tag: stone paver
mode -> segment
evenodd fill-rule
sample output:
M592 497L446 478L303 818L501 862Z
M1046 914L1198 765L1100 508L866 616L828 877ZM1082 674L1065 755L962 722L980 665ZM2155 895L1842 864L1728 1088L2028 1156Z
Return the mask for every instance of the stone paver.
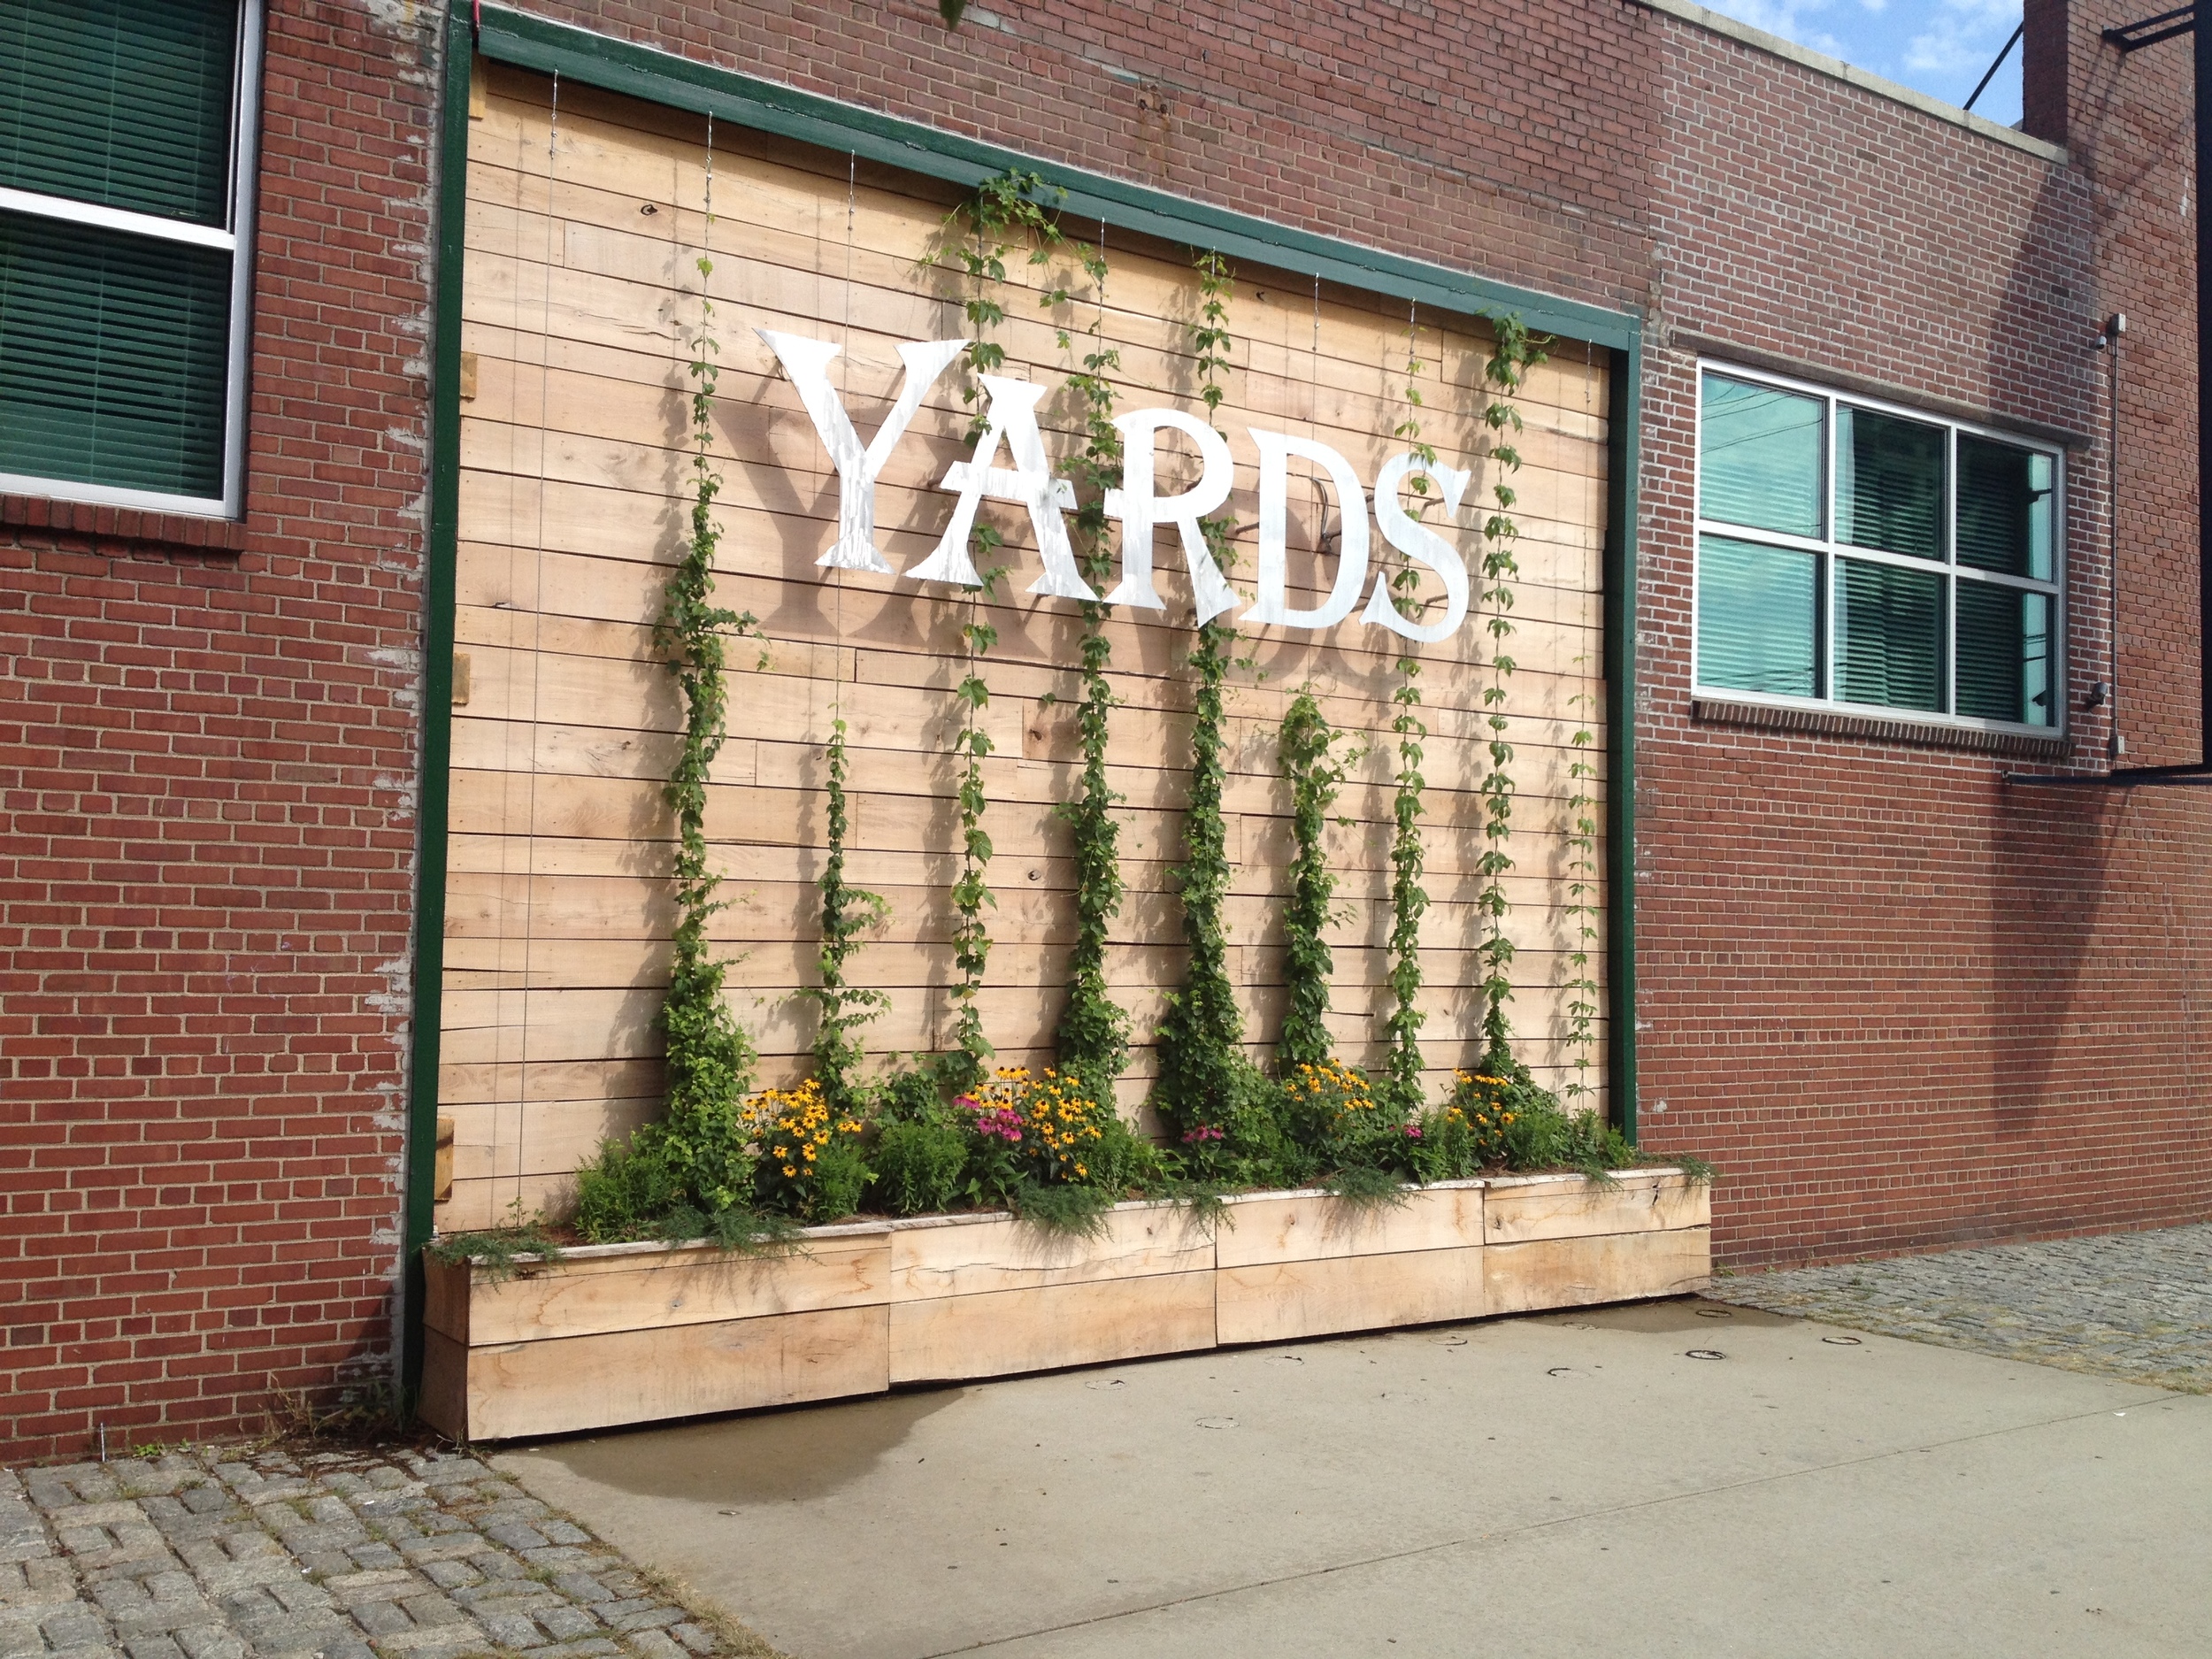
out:
M409 1451L319 1452L186 1450L104 1463L0 1471L0 1659L698 1659L772 1651L679 1603L618 1552L472 1457Z
M1719 1279L1708 1294L1714 1300L1881 1333L2196 1393L2212 1393L2212 1224L2050 1242L1978 1247L1929 1255Z

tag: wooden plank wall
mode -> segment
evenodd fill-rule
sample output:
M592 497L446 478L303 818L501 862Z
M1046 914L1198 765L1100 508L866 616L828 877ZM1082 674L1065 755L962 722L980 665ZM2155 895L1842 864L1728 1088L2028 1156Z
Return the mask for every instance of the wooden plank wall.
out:
M730 740L715 769L707 826L732 902L714 926L768 1082L799 1076L814 1027L805 986L817 952L824 743L839 715L850 727L853 816L848 878L884 895L891 914L853 966L892 1001L867 1039L879 1055L932 1049L949 1037L949 887L958 864L951 738L967 595L815 564L835 535L838 485L818 439L755 326L840 341L836 373L857 429L872 435L897 385L896 341L963 334L964 278L926 264L950 196L936 185L723 127L710 157L703 122L567 85L497 69L471 125L456 694L440 1110L457 1119L455 1191L440 1224L459 1228L561 1202L577 1162L657 1109L656 1011L666 970L672 825L659 789L676 750L680 704L650 628L688 521L688 365L702 314L701 247L710 250L718 356L719 597L761 618L770 644L735 649ZM1520 1050L1555 1081L1568 1074L1568 769L1578 725L1603 765L1600 582L1606 435L1604 352L1563 341L1526 389L1508 736L1517 749L1510 928ZM1395 639L1352 618L1328 634L1249 629L1229 696L1229 930L1256 1058L1274 1038L1280 1007L1279 903L1291 848L1274 732L1301 686L1367 747L1331 833L1347 915L1337 932L1333 1025L1348 1058L1372 1064L1383 1050ZM981 1011L1005 1064L1048 1064L1072 918L1067 839L1050 810L1075 787L1076 607L1022 593L1039 569L1025 515L986 505L1008 534L1013 572L987 609L1001 637L988 661L994 953ZM1256 472L1248 424L1319 438L1347 455L1367 482L1400 441L1409 319L1404 305L1253 269L1238 273L1223 428L1232 438L1248 595ZM1171 531L1156 549L1169 612L1114 617L1112 762L1128 890L1109 965L1139 1041L1123 1102L1133 1110L1153 1071L1149 1033L1186 956L1170 870L1179 855L1191 704L1187 595ZM1425 1052L1437 1090L1476 1052L1481 780L1490 636L1474 616L1452 641L1420 648L1428 725ZM1048 445L1069 453L1071 398L1057 389L1096 331L1121 351L1117 407L1198 404L1189 335L1199 298L1182 252L1110 235L1104 299L1075 274L1076 300L1046 311L1037 296L1071 276L1070 261L1010 269L1005 372L1048 384ZM1476 479L1451 534L1471 565L1493 478L1479 419L1486 338L1422 326L1424 435ZM966 449L958 367L944 375L886 470L878 513L896 569L929 550L950 510L935 481ZM1292 604L1314 603L1322 492L1293 474ZM1602 1089L1602 1017L1586 1075ZM1180 488L1164 444L1161 488Z

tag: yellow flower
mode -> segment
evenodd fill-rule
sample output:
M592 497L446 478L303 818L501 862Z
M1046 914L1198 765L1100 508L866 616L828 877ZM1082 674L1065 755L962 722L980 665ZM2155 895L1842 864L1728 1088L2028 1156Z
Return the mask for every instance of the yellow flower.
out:
M787 1178L796 1178L797 1171L790 1165L784 1165L782 1171L783 1175Z

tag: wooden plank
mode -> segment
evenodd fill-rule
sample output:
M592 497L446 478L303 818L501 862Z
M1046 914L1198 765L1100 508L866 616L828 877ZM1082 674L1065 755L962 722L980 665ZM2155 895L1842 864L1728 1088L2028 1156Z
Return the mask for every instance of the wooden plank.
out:
M968 1379L1208 1348L1215 1345L1215 1273L1196 1271L897 1302L889 1306L890 1379L893 1382Z
M1704 1287L1710 1276L1709 1228L1692 1227L1655 1233L1622 1233L1486 1245L1483 1252L1487 1311L1493 1315L1691 1294Z
M1339 1257L1389 1255L1440 1249L1478 1248L1484 1242L1484 1191L1479 1182L1409 1190L1402 1206L1356 1206L1320 1194L1232 1198L1216 1240L1217 1259L1223 1269Z
M1048 1057L1075 876L1052 806L1072 789L1077 750L1067 711L1081 621L1070 606L1028 598L1029 531L1006 514L1016 579L988 605L814 564L833 531L837 485L793 388L746 323L838 338L840 386L864 430L898 384L897 338L938 331L957 278L921 269L950 192L931 181L848 190L834 160L781 143L718 156L718 219L704 218L703 126L693 118L582 89L553 150L546 81L503 71L472 134L464 347L478 358L478 391L465 425L457 634L471 659L472 699L456 730L443 1089L464 1103L462 1182L441 1216L495 1218L509 1202L561 1202L560 1164L657 1096L652 1016L665 972L672 826L659 794L680 714L652 626L686 530L687 328L700 301L695 244L724 251L709 285L726 323L714 457L725 471L718 601L770 618L766 666L735 648L733 728L710 780L710 856L731 902L711 925L720 948L760 947L731 970L732 1004L760 1040L764 1079L785 1081L804 1064L822 835L821 746L841 712L853 757L848 879L883 893L895 909L860 977L894 997L866 1038L872 1050L933 1048L944 1027L945 890L956 868L945 736L955 721L961 623L979 615L1001 635L987 668L995 953L983 1013L1008 1056ZM1508 890L1524 1050L1540 1065L1565 1057L1568 921L1558 910L1577 727L1597 691L1606 364L1595 352L1541 365L1525 387L1516 676L1506 716L1517 795ZM1226 915L1257 1048L1278 1016L1279 892L1289 844L1272 736L1291 691L1310 684L1333 722L1370 737L1387 728L1397 641L1351 625L1325 641L1257 630L1229 699L1225 799L1235 876ZM1172 867L1179 857L1191 694L1187 612L1115 616L1110 784L1125 798L1121 854L1130 888L1109 950L1109 980L1145 1030L1184 966ZM1375 296L1296 292L1240 285L1223 419L1242 465L1233 510L1254 516L1248 423L1317 432L1370 471L1402 412L1403 319ZM1448 644L1423 649L1431 908L1423 930L1434 1089L1475 1039L1463 1028L1476 943L1491 639L1473 622ZM1105 293L1040 311L1030 294L1063 280L1062 260L1014 270L1002 342L1011 371L1056 380L1071 365L1054 332L1090 326L1122 350L1122 400L1187 402L1193 276L1178 260L1121 256ZM1333 1029L1349 1059L1374 1059L1394 755L1386 740L1372 746L1340 799L1328 851L1343 877ZM929 397L879 490L878 518L896 569L923 556L949 509L942 469L966 452L967 411L950 376ZM1479 451L1483 328L1426 334L1425 437L1452 453ZM1308 549L1322 526L1317 492L1293 489L1294 548ZM1457 526L1471 560L1486 472ZM1154 1062L1141 1046L1120 1094L1134 1101ZM1300 595L1329 565L1308 552L1292 561Z
M465 1445L470 1441L469 1400L470 1351L465 1344L432 1327L424 1333L424 1364L416 1410L423 1422L452 1441Z
M1342 1332L1478 1318L1486 1311L1483 1246L1427 1249L1403 1254L1356 1255L1223 1268L1217 1275L1217 1331L1223 1344L1279 1341Z
M887 1233L810 1239L799 1250L753 1257L700 1248L641 1256L589 1258L563 1263L548 1271L524 1270L502 1284L476 1284L470 1313L473 1343L478 1347L714 1323L829 1309L871 1306L888 1300L891 1261Z
M426 1255L424 1259L425 1293L423 1320L426 1330L442 1334L465 1347L471 1340L472 1268L467 1263L446 1263Z
M1204 1271L1215 1265L1214 1241L1181 1206L1156 1204L1118 1208L1107 1216L1102 1238L1053 1235L1010 1218L896 1230L889 1238L891 1299L900 1304L952 1296Z
M887 1306L880 1304L472 1348L467 1354L467 1431L477 1440L500 1440L879 1393L887 1388Z
M1710 1185L1680 1176L1629 1171L1619 1174L1610 1187L1575 1176L1502 1177L1490 1181L1486 1196L1485 1238L1491 1244L1617 1233L1640 1233L1710 1225Z

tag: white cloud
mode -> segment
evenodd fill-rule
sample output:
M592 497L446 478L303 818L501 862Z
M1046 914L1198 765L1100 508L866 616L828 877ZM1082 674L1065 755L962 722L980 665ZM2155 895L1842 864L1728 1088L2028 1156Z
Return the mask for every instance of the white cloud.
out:
M1939 6L1922 18L1925 27L1907 42L1903 61L1909 71L1966 76L1969 88L1987 67L2021 19L2021 0L1941 0Z

